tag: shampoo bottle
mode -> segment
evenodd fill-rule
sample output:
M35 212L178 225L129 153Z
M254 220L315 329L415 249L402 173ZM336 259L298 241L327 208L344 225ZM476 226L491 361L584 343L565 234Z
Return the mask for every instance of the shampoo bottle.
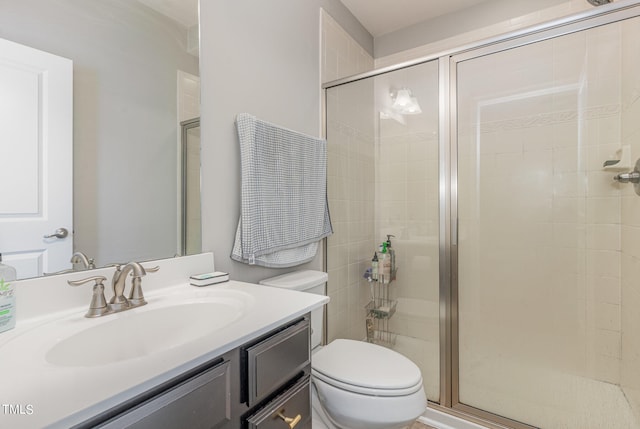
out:
M377 252L374 252L374 254L373 258L371 262L372 274L372 280L377 281L378 279L379 268L378 263L379 265L377 254Z
M388 252L386 243L385 241L382 245L381 255L378 262L379 266L379 280L383 283L387 284L390 283L391 271L391 261L390 256Z
M389 279L391 280L395 279L396 268L396 262L395 251L392 247L390 238L396 236L392 235L387 235L387 239L386 243L388 252L390 257L391 265L390 274L392 278Z
M15 298L12 283L16 278L16 271L13 267L3 264L2 263L2 257L0 253L0 332L9 330L15 327Z

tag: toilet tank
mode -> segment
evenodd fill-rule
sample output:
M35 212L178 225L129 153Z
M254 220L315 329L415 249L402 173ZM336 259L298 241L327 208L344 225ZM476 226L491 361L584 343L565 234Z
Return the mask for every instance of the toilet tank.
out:
M309 270L300 270L259 281L260 284L268 286L295 290L310 293L322 295L326 295L326 283L328 279L327 273L319 271ZM312 349L321 344L324 322L323 313L323 307L311 311L311 345Z

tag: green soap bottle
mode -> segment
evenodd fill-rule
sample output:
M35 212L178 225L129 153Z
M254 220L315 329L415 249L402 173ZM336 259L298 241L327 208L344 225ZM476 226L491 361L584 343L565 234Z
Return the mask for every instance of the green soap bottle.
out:
M391 277L391 259L387 249L387 243L383 241L381 253L379 259L379 281L386 284L390 283Z
M0 333L11 329L15 327L15 310L16 304L14 290L12 283L16 278L16 272L15 268L2 263L2 256L0 253Z

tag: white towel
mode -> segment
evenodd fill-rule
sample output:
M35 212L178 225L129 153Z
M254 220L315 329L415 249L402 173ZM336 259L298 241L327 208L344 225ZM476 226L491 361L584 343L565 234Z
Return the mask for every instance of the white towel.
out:
M241 153L241 212L231 258L237 261L269 267L290 267L310 261L316 254L319 240L332 234L326 191L326 141L268 123L248 114L239 114L236 119Z

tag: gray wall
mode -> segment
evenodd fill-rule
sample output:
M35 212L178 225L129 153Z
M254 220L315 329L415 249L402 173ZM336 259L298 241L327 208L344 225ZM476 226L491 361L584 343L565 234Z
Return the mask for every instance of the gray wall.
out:
M374 43L374 57L379 58L457 35L501 22L546 8L567 2L569 0L492 0L469 8L460 12L452 13L413 25L404 29L376 37Z
M178 69L198 75L198 59L186 53L186 30L163 16L136 2L126 0L0 0L0 37L71 59L74 65L74 246L102 263L173 256L177 248L177 149L177 105L176 82Z
M321 6L352 34L358 32L348 11L338 0L274 0L266 1L244 0L202 0L200 7L201 31L201 90L202 176L203 250L214 252L217 270L228 271L233 279L255 281L292 270L276 270L242 264L230 259L240 208L240 157L234 121L237 113L246 112L265 120L288 128L315 136L321 136L320 30L319 19ZM322 258L319 254L315 260L300 268L322 269Z

